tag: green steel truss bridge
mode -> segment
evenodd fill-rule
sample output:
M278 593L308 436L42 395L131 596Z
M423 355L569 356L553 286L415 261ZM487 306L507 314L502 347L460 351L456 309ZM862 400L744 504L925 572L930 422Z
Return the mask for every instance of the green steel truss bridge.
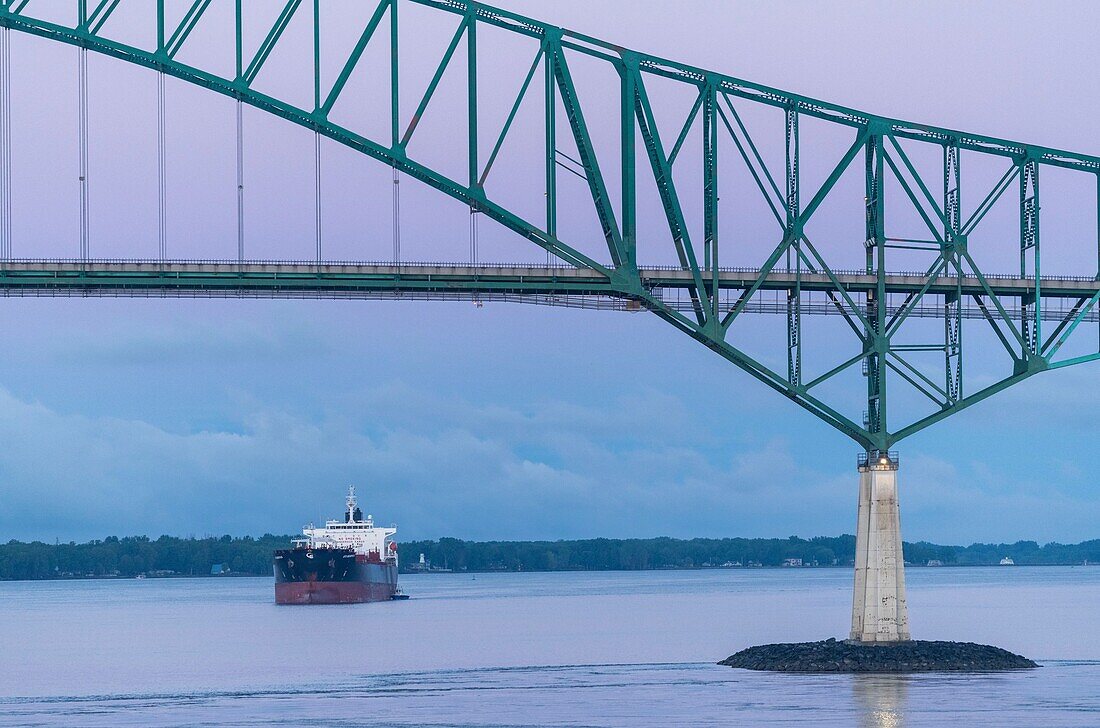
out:
M1097 337L1086 332L1098 320L1100 235L1094 233L1093 189L1100 190L1100 158L869 114L668 60L467 0L380 0L356 31L359 41L337 59L337 75L322 72L322 58L332 62L320 29L324 0L270 0L279 11L257 45L242 31L258 4L236 0L139 0L0 0L0 102L0 292L6 295L245 296L499 300L651 312L847 435L872 454L1038 372L1100 359ZM392 167L394 179L411 178L449 196L546 252L546 264L482 264L475 260L423 263L388 261L331 261L322 255L318 222L317 256L310 260L259 260L245 257L241 222L236 260L168 259L164 245L164 77L169 75L237 102L238 176L241 181L241 106L250 106L310 130L321 136ZM79 255L65 260L13 256L11 238L10 31L76 47L80 74L81 224ZM97 259L89 250L87 200L87 52L97 53L160 73L160 257L147 260ZM1072 275L1042 272L1040 253L1052 234L1042 235L1039 173L1056 169L1088 192L1073 217L1090 265ZM543 163L531 172L543 185L538 217L520 215L493 192L491 172L516 132L520 108L533 105L542 110L539 134L523 144L536 147ZM458 74L464 85L463 133L451 140L468 162L464 174L447 176L409 147L419 124L438 102L442 78ZM369 46L387 48L389 92L376 102L390 110L389 131L382 139L330 119ZM285 49L287 28L296 22L313 22L313 44L295 49L313 76L313 102L304 108L259 89L272 52ZM741 266L740 222L727 213L719 225L721 182L731 164L751 183L735 195L754 197L772 230L754 264ZM184 62L200 28L213 21L211 7L232 5L232 27L221 30L236 69L228 76ZM853 264L833 265L836 244L823 242L813 224L854 177L860 194L847 219L860 233L844 245ZM486 68L497 61L484 44L489 33L512 35L530 48L519 87L501 90L485 81ZM577 205L563 203L562 177L584 189L585 214L598 220L597 247L559 232ZM842 329L829 348L849 347L842 358L810 373L821 350L804 341L805 319L826 314ZM749 316L787 333L782 357L755 357L737 321ZM441 48L397 42L427 11L452 24L453 34ZM112 34L117 18L136 5L146 7L148 47L132 46ZM430 58L435 71L416 97L399 99L408 54ZM864 414L847 414L826 392L833 379L855 372ZM580 67L598 67L616 79L614 96L595 99L579 90ZM510 114L492 130L478 111L489 93L508 95ZM687 100L676 124L664 123L657 89L673 87ZM659 227L673 264L649 264L638 250ZM923 402L920 413L904 420L887 403L887 387ZM991 359L1002 368L996 379L964 380L963 362ZM844 137L841 148L823 151L809 140L811 127ZM981 238L983 227L1008 207L1012 233ZM920 231L899 234L890 219L902 207ZM991 165L998 173L980 184L963 172L971 164ZM776 121L769 147L756 121L764 111ZM640 209L639 192L643 186L660 201L659 211ZM1009 263L993 270L986 249L994 246ZM929 318L914 341L907 327ZM963 337L965 320L981 332ZM826 170L811 181L810 166Z

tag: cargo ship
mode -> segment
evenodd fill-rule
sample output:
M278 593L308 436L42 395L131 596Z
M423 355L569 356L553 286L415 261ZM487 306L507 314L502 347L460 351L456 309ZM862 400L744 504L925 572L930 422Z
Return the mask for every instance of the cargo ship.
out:
M349 487L343 521L329 519L323 528L314 528L312 524L303 530L303 537L292 540L292 548L276 550L274 554L275 604L342 604L386 601L405 598L397 587L398 569L397 544L391 540L397 529L375 527L371 514L364 519L356 498L353 487Z

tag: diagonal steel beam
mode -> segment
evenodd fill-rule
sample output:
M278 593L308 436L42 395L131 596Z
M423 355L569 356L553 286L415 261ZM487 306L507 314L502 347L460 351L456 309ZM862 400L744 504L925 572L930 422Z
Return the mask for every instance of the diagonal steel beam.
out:
M986 279L967 250L961 249L961 254L968 263L971 269L985 293L993 303L1004 322L1008 327L1013 336L1020 345L1022 349L1026 351L1028 347L1021 333L1016 327L1004 307L999 298L993 291Z
M374 33L386 12L391 7L391 0L381 0L360 36L328 94L320 109L323 115L327 115L331 110L338 99L359 62Z
M938 255L926 275L928 280L915 295L907 298L906 302L893 316L887 325L885 334L888 338L893 336L908 317L911 312L920 302L935 283L946 266L946 262L942 255Z
M707 92L704 86L700 91L674 144L672 149L669 153L667 160L667 166L672 167L703 104Z
M246 68L242 78L240 79L245 86L250 86L267 60L303 0L288 0L251 61Z
M804 385L804 389L807 391L832 378L846 370L866 357L868 351L864 349L835 367Z
M870 327L870 323L863 311L852 298L846 287L842 284L834 272L808 238L803 236L802 241L821 269L829 278L836 291L829 291L831 297L839 291L847 306L846 318L852 313L861 321L864 327ZM800 249L799 254L808 265L813 269L813 262ZM863 333L857 330L857 335L864 339ZM834 300L839 307L839 302Z
M904 379L916 389L929 398L942 408L949 405L951 400L945 391L906 359L894 348L887 352L886 362L888 367ZM913 377L920 381L914 381Z
M974 294L972 297L981 312L995 334L1013 360L1017 364L1022 361L1005 335L997 321L980 295Z
M399 143L399 147L406 147L420 122L463 36L467 32L470 22L468 18L464 18L457 28L420 101L416 110Z
M120 3L120 0L101 0L97 6L88 16L85 23L86 30L93 35L97 34L102 27Z
M892 445L905 438L910 436L947 417L971 406L1035 374L1038 370L1028 369L1013 374L973 394L959 400L950 406L920 419L890 435L888 444Z
M795 390L786 379L738 349L721 340L711 337L704 327L700 327L681 317L675 317L664 305L651 305L651 309L660 317L703 344L771 388L783 394L802 407L854 440L862 447L871 447L870 433L820 400L806 393L805 387Z
M1093 309L1100 300L1100 290L1088 299L1080 299L1072 311L1058 326L1043 346L1042 354L1049 362L1057 351L1062 347L1078 326ZM1056 342L1054 337L1058 337Z
M1006 172L994 186L975 210L970 217L962 227L962 233L967 236L973 231L993 206L1002 196L1019 173L1020 169L1017 164L1012 164Z
M717 109L719 116L758 188L768 205L776 221L782 229L785 225L785 218L780 209L782 205L782 195L778 195L778 199L773 199L764 185L759 172L750 160L745 148L733 129L724 111L719 105Z
M939 228L928 215L916 194L894 161L892 155L884 148L883 157L912 204L915 209L935 238L936 243L942 245L944 241ZM943 217L937 207L935 211L938 217Z
M589 187L590 192L613 263L617 267L633 263L623 241L621 232L611 205L607 189L596 155L592 139L588 129L572 78L567 60L559 39L550 39L548 56L553 55L552 68L556 78L558 94L566 113Z
M855 141L832 171L809 204L801 212L797 221L798 228L797 232L788 230L780 243L761 267L758 277L731 311L726 314L721 323L722 330L726 331L762 284L764 279L772 270L789 247L796 234L801 236L801 227L814 213L865 144L870 134L869 129L864 129L859 132Z
M1100 352L1084 355L1083 355L1069 359L1053 362L1049 364L1049 369L1058 369L1079 364L1100 360Z
M661 198L670 232L681 266L690 271L694 284L690 290L694 307L700 324L704 323L711 308L679 199L672 173L667 160L641 75L629 68L626 72L634 74L634 102L638 126L641 132L650 161L654 180Z
M174 58L203 15L211 4L211 0L195 0L175 30L165 43L163 50L167 58Z
M744 145L734 130L721 106L717 107L718 114L763 197L768 204L778 224L783 228L786 224L785 215L779 210L783 205L783 195L780 191L747 130L726 94L721 94L724 100L745 139ZM752 151L755 162L751 161L746 147ZM765 186L764 178L768 181L770 188ZM758 165L764 177L757 170Z
M478 181L478 186L483 186L498 155L516 116L528 91L530 85L539 66L542 62L544 55L543 49L540 47L530 68L522 84L519 92L512 106L501 131Z
M884 156L898 180L902 184L917 210L921 215L937 240L941 245L944 241L939 232L939 228L950 226L951 222L944 211L933 197L922 177L916 169L905 150L893 135L886 135L899 158L921 191L924 201L931 209L939 225L935 225L929 218L921 203L917 201L915 194L892 160L893 154L886 152Z

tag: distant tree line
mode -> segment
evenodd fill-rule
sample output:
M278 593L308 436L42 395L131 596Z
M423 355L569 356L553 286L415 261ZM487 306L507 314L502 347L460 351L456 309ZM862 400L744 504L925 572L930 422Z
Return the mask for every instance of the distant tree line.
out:
M82 543L49 544L40 542L23 543L14 540L0 546L0 580L119 576L130 577L145 574L165 576L180 575L209 575L215 563L228 566L229 573L268 574L272 572L272 550L287 547L290 537L267 534L259 538L243 537L182 538L166 536L153 540L143 536L118 538L114 536Z
M473 542L450 538L402 543L403 569L414 568L421 552L432 567L472 571L630 570L740 566L781 566L790 560L799 560L803 566L848 566L854 563L855 538L852 534L835 537L771 539L759 538L692 539L686 540L665 537L649 539L599 539L564 541L529 541ZM994 565L1007 556L1019 565L1063 565L1100 562L1100 539L1073 545L1051 543L1041 546L1035 541L1020 541L1013 544L974 544L966 547L934 544L926 542L903 543L904 560L909 564L976 565Z
M402 572L417 570L421 552L430 568L463 571L639 570L736 566L780 566L792 559L806 566L849 566L854 559L855 536L844 535L836 537L769 539L675 539L666 537L649 539L596 539L561 541L502 541L478 542L449 538L401 543ZM64 578L209 575L216 564L227 574L270 575L272 551L287 546L291 537L267 534L261 537L160 538L136 537L110 537L85 543L10 542L0 545L0 580ZM1018 565L1040 565L1100 563L1100 539L1074 544L1049 543L1041 546L1032 540L1009 544L975 544L966 547L937 545L925 542L904 543L904 559L911 564L991 565L1008 556Z
M806 564L828 566L852 560L856 538L846 535L837 537L770 539L698 539L684 540L665 537L646 539L598 539L562 541L473 542L450 538L401 544L405 568L413 567L421 552L433 567L472 571L504 570L509 571L600 570L635 570L733 565L781 566L786 559L799 558Z

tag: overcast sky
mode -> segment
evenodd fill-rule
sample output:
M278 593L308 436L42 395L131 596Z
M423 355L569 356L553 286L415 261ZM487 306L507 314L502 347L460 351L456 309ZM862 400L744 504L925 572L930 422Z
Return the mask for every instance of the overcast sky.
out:
M854 532L856 445L651 315L470 303L15 298L2 300L0 381L0 538L80 540L114 534L282 534L339 512L347 483L357 484L368 512L400 527L399 537L548 538L655 536L805 536ZM1094 3L776 3L498 0L500 5L631 47L875 113L1098 154L1100 108L1092 72L1100 63L1094 32L1100 13ZM1089 365L1034 378L901 444L904 537L948 542L1030 539L1072 541L1100 537L1097 368ZM13 34L14 252L23 257L71 256L77 252L75 62L73 49ZM147 256L156 253L155 76L110 59L91 59L92 255ZM169 79L169 251L181 257L230 257L236 253L232 104ZM312 139L308 133L249 109L246 122L248 250L255 257L307 258L313 252ZM324 245L332 258L385 259L391 252L389 169L326 144ZM402 242L410 260L467 259L467 211L449 200L404 184ZM1095 258L1095 194L1051 175L1051 265L1092 275ZM418 94L453 30L425 19L427 30L404 42L410 98ZM295 27L275 55L265 90L301 93L298 59L311 56L308 28ZM481 90L488 116L505 114L532 56L517 45ZM543 177L523 172L528 148L502 153L496 188L536 210ZM454 119L440 112L417 131L421 154L461 169L464 150L448 142ZM482 223L483 260L541 260L543 254ZM366 3L333 2L327 21L334 48L353 40ZM344 118L375 124L377 90L368 77L350 83ZM217 1L189 62L219 56L225 36ZM600 71L578 63L574 73L593 107L599 107ZM657 112L670 120L687 111L671 96ZM754 331L782 331L783 317L760 317ZM992 374L975 351L968 362L979 380ZM141 25L136 15L116 21L120 37ZM823 219L839 230L847 223L838 209ZM442 100L461 98L460 88L443 83ZM836 143L809 168L836 158Z

